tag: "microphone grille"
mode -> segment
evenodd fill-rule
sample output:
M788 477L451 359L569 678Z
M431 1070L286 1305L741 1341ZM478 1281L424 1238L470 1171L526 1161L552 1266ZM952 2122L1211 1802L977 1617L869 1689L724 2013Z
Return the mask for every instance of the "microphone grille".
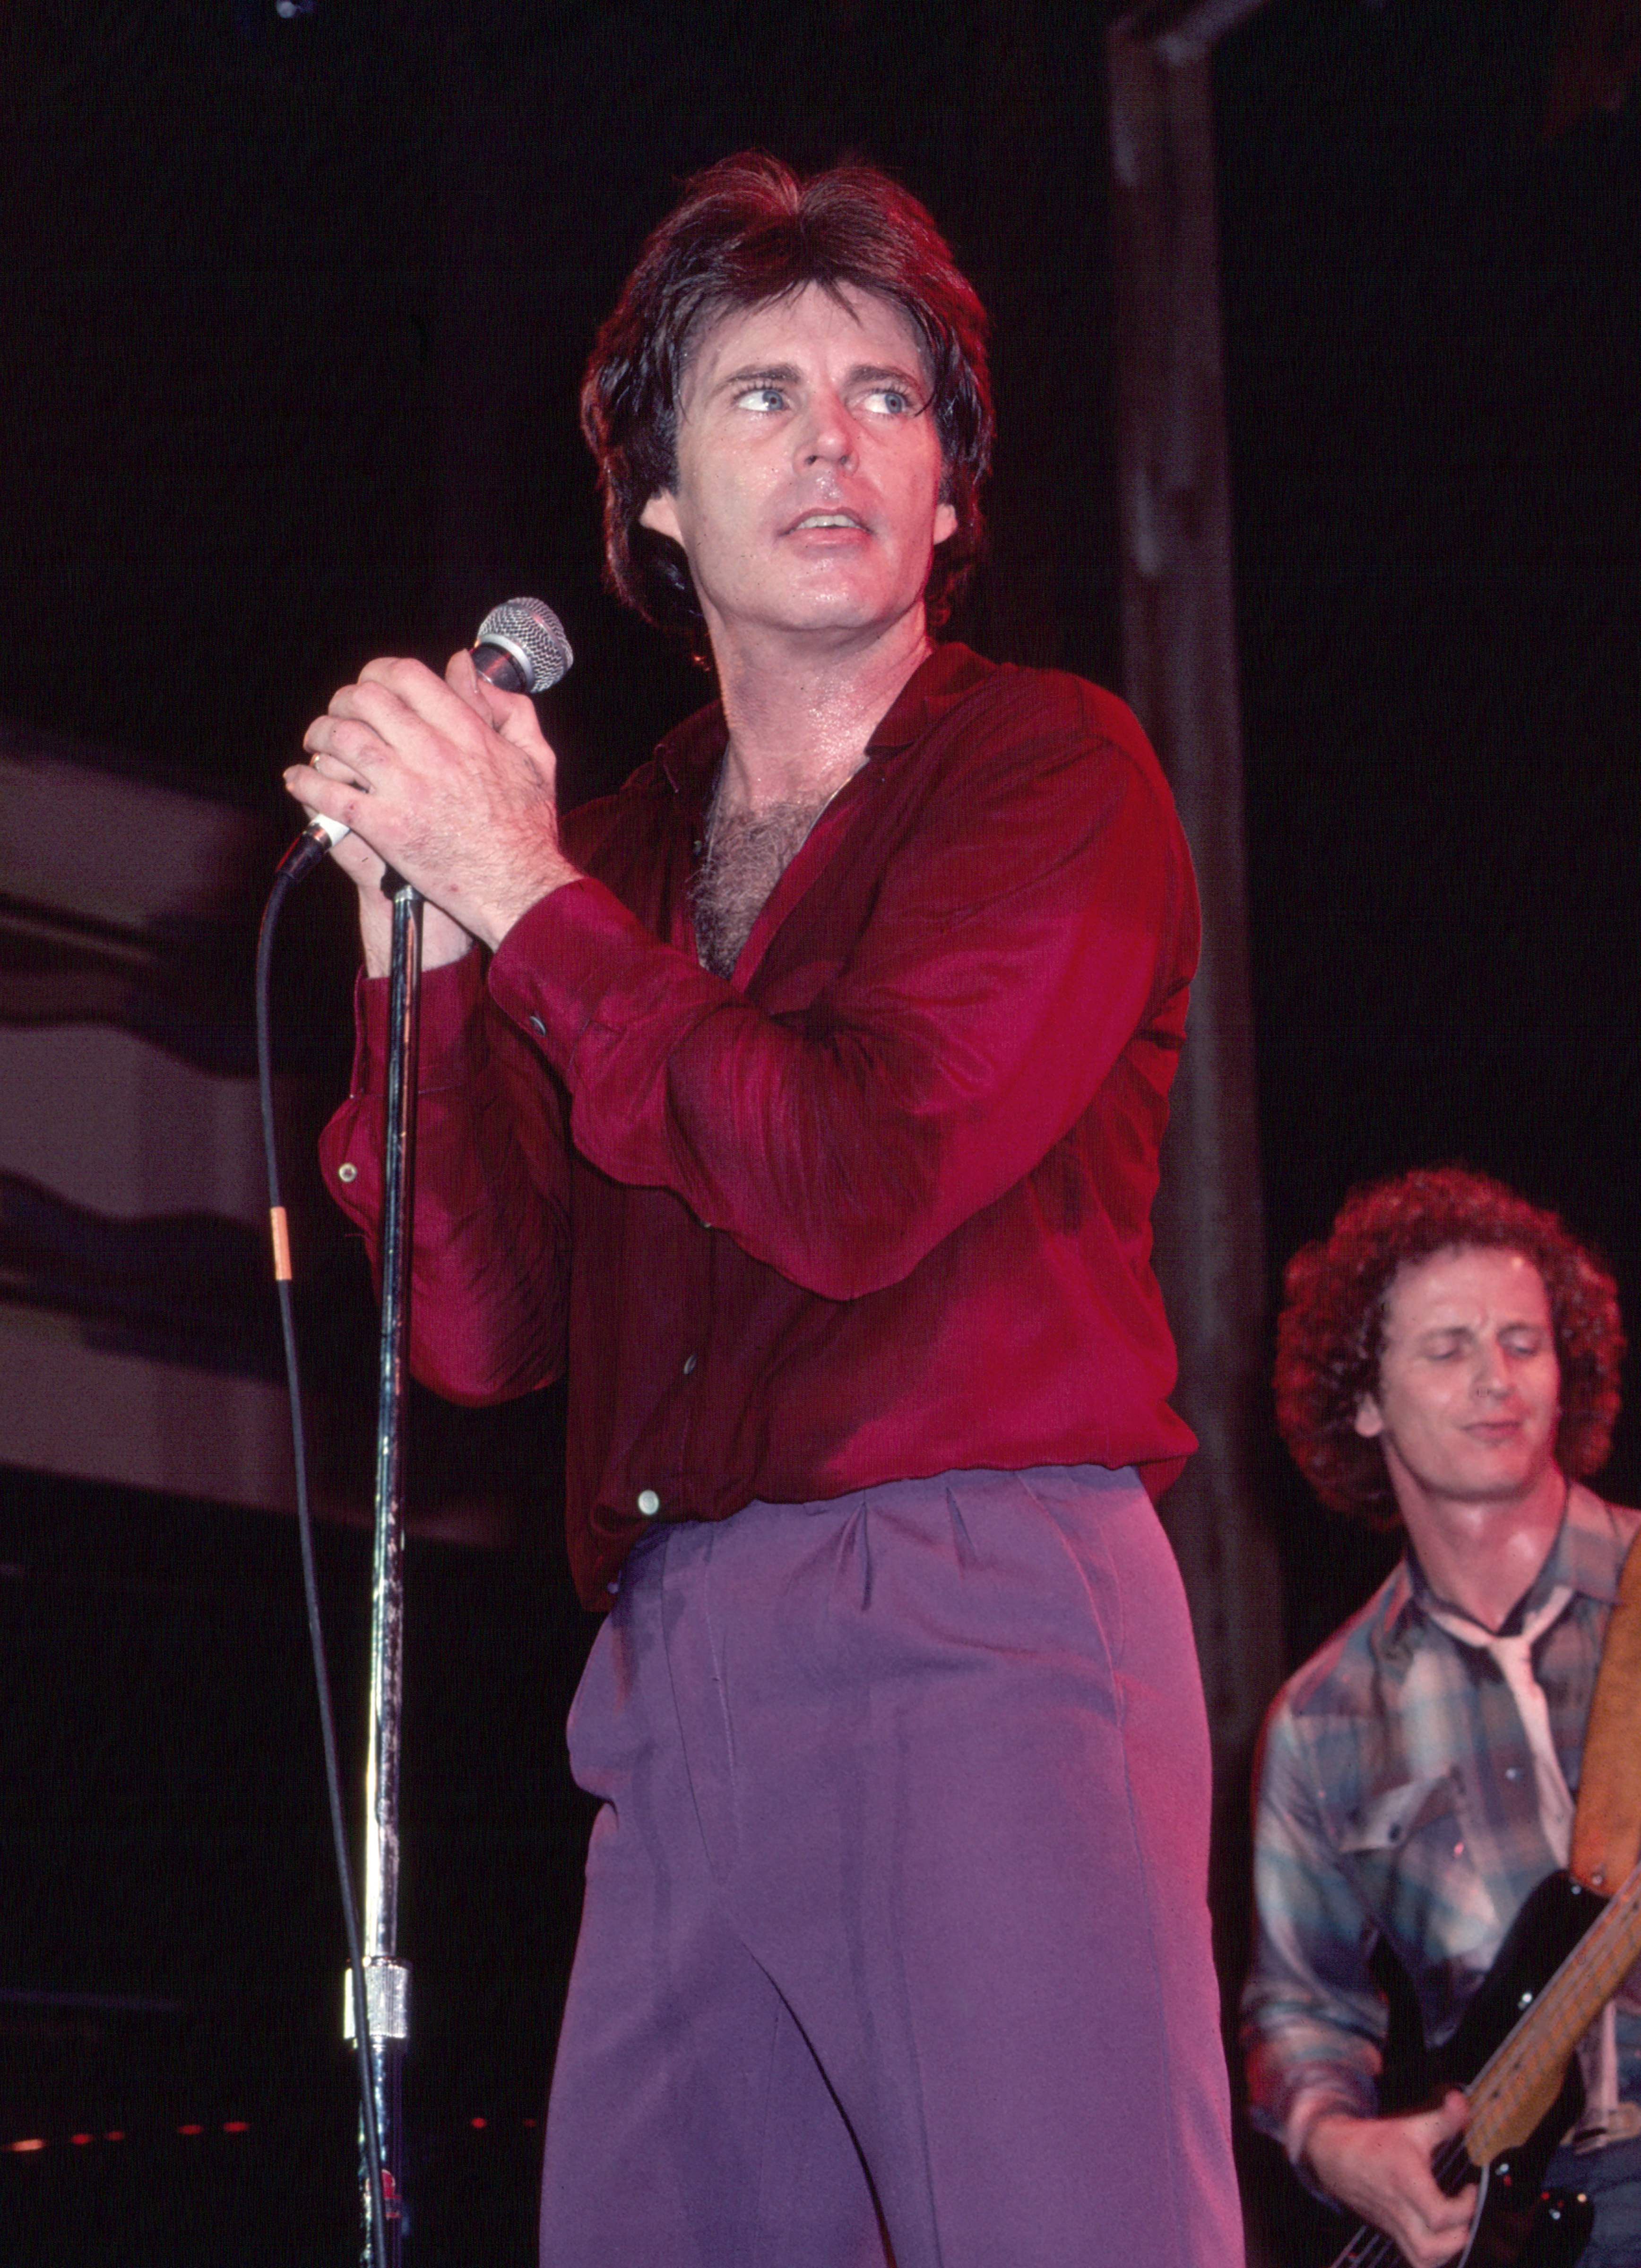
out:
M481 624L476 643L502 645L528 665L529 691L536 694L556 684L571 666L573 652L560 621L545 603L531 596L511 599L491 610Z

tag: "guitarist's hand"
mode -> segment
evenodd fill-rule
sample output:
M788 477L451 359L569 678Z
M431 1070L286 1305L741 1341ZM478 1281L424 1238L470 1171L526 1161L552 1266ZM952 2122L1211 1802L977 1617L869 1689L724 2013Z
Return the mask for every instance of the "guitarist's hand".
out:
M1467 2186L1453 2198L1443 2193L1430 2170L1433 2154L1465 2126L1467 2108L1463 2095L1450 2090L1438 2110L1399 2117L1367 2118L1335 2112L1318 2117L1305 2139L1305 2154L1318 2182L1335 2198L1390 2236L1414 2268L1440 2268L1461 2251L1477 2205L1475 2189Z

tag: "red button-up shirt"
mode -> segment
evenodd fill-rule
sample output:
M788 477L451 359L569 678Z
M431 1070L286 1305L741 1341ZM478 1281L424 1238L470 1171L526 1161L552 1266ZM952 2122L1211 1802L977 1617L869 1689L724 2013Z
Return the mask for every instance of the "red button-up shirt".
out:
M413 1368L458 1402L499 1401L569 1373L568 1543L582 1598L602 1607L625 1552L651 1519L721 1519L753 1500L806 1501L950 1469L1138 1464L1155 1490L1174 1476L1193 1437L1166 1403L1176 1363L1150 1263L1149 1206L1199 934L1191 865L1164 781L1135 718L1116 698L1070 676L993 666L957 644L939 648L914 674L773 890L728 982L699 966L687 896L726 728L715 705L682 725L620 792L566 818L565 850L586 874L527 912L487 962L478 952L424 980L412 1294ZM323 1138L327 1182L373 1241L380 1204L385 983L361 983L354 1092Z

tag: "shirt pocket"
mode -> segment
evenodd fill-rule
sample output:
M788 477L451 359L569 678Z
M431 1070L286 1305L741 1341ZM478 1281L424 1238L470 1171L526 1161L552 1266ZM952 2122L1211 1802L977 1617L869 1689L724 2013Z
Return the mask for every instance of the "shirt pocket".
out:
M1369 1911L1413 1978L1429 2015L1489 1965L1503 1935L1503 1920L1474 1854L1462 1793L1452 1773L1374 1791L1343 1824L1339 1849Z

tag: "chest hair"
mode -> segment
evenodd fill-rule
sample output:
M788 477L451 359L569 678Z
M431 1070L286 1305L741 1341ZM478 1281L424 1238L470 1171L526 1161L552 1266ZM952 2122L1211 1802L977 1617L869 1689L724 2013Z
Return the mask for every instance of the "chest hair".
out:
M701 965L722 977L730 976L758 915L780 878L830 799L830 792L770 805L758 813L713 816L705 856L691 887L691 907Z

